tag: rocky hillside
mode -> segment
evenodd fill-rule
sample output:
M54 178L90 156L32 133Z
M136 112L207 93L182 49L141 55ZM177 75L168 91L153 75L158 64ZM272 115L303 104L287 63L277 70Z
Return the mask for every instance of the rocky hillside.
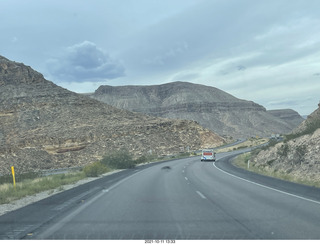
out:
M117 87L109 86L100 86L91 97L116 107L133 111L161 117L185 119L197 121L201 125L224 136L231 136L235 138L257 136L268 136L275 134L289 133L290 131L301 123L301 120L288 122L287 118L283 119L280 115L272 112L267 112L264 107L253 102L239 99L231 95L216 88L207 86L183 82L173 82L168 84L148 86L121 86Z
M311 179L320 182L320 109L320 103L319 108L308 117L293 133L288 136L286 141L278 143L274 146L270 147L266 150L259 151L259 154L252 159L252 163L257 166L268 170L272 172L281 172L292 175L297 179Z
M224 143L224 139L192 121L157 118L119 109L82 95L74 93L62 88L47 80L39 73L24 64L13 62L0 56L0 174L9 173L11 165L15 166L17 172L45 169L70 167L84 165L101 158L106 152L126 148L137 156L151 152L161 155L175 153L186 150L187 146L191 150L207 147L214 147Z
M314 128L319 126L320 128L320 102L318 105L318 109L317 109L307 117L307 119L301 123L298 127L293 130L292 134L300 134L307 130L313 130Z

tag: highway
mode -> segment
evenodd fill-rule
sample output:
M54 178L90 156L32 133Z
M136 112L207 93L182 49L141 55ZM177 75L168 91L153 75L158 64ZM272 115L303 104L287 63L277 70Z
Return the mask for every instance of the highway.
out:
M229 162L230 157L237 152L217 154L217 162L201 162L199 157L195 157L170 161L133 169L98 180L93 184L56 196L11 213L0 217L0 239L124 239L128 240L137 239L149 240L166 239L202 239L206 240L223 239L320 239L320 189L296 184L261 176L233 167Z

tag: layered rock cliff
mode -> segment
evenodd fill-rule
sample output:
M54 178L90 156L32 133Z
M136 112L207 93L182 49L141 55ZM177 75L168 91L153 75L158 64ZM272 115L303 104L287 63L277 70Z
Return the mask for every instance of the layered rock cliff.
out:
M168 84L148 86L121 86L117 87L109 86L100 86L91 97L98 100L116 107L160 117L185 119L197 121L203 126L224 136L231 136L235 138L257 136L269 136L275 133L277 134L288 133L301 122L293 121L289 123L287 120L266 111L264 107L251 101L241 100L231 95L216 88L212 87L184 82L174 82Z
M0 174L8 173L12 164L20 172L54 168L60 168L84 165L100 159L106 152L126 148L136 156L152 152L160 155L177 153L184 149L195 150L205 147L214 147L224 143L224 139L207 129L192 121L157 118L119 109L82 95L74 93L62 88L47 80L39 73L24 64L13 62L0 55Z

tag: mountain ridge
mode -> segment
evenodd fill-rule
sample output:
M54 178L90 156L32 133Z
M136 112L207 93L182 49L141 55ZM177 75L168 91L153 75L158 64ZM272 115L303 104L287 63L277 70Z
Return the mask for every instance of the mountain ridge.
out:
M293 124L269 112L262 106L254 102L237 98L217 88L208 86L179 81L160 85L142 86L100 86L90 97L119 108L160 117L185 119L199 122L199 124L221 135L237 138L255 136L269 136L275 133L279 134L288 133L303 120L302 118Z
M268 113L286 122L292 126L292 128L295 128L303 122L304 118L296 111L292 109L277 109L273 110L267 110L267 114Z

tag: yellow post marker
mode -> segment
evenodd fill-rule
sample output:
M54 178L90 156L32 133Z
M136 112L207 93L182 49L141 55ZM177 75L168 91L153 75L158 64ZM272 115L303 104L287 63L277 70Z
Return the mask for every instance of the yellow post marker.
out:
M12 172L13 180L14 189L16 189L16 185L15 178L14 166L11 167Z

